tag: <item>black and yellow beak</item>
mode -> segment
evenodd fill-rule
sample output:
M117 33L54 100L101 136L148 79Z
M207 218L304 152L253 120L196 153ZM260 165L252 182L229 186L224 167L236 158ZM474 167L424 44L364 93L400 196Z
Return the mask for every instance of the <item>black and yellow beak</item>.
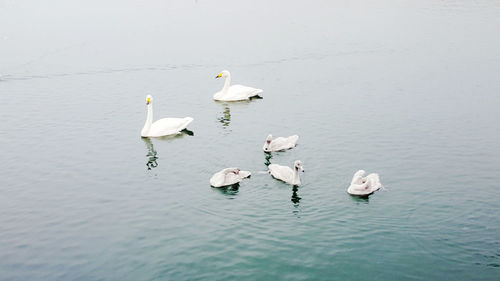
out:
M216 79L222 77L222 73L218 74L215 78Z
M149 105L151 101L150 98L147 98L147 100L146 104Z

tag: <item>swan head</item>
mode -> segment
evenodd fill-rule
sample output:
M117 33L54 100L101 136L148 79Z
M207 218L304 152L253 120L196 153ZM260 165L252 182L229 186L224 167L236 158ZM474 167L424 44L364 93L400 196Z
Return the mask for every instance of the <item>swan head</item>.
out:
M269 134L266 139L266 141L263 148L265 152L270 152L270 147L269 147L271 143L272 140L272 136L273 135Z
M147 95L146 100L146 105L150 105L152 103L153 99L154 98L150 95Z
M217 79L218 78L226 78L230 76L230 75L229 71L225 70L224 70L218 74L215 78Z
M296 160L294 163L294 168L295 166L296 171L300 171L299 170L303 172L304 172L304 169L301 161L300 160Z

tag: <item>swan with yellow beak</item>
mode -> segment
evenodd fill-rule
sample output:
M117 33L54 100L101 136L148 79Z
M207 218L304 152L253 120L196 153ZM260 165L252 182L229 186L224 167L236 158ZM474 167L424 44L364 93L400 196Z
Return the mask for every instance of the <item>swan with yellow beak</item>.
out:
M182 130L186 129L187 125L191 123L194 119L192 117L178 118L163 118L153 122L153 107L152 109L153 98L150 94L146 97L147 113L147 118L143 128L141 131L141 137L160 137L162 136L179 134Z
M260 97L259 94L264 90L241 85L230 85L231 81L231 76L228 70L224 70L214 78L225 78L225 81L223 89L213 95L214 100L219 101L239 101L248 100L255 97Z

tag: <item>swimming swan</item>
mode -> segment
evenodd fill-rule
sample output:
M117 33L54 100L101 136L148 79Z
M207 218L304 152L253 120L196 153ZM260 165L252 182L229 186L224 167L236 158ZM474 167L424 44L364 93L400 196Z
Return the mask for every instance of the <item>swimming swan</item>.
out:
M178 134L182 130L186 128L188 124L192 122L193 118L189 117L181 118L163 118L158 120L153 123L153 114L152 103L153 99L151 95L146 96L147 112L147 118L143 128L141 132L141 137L157 137L169 135Z
M260 94L264 90L240 85L234 85L230 86L231 81L231 77L229 71L224 70L214 78L222 78L220 77L226 78L223 89L220 91L214 94L213 98L217 101L237 101L248 100L252 97L258 96L259 92Z
M232 185L236 184L243 180L243 179L248 177L252 174L248 171L242 171L238 168L226 168L216 173L211 177L210 182L211 186L216 187L220 187Z
M270 164L269 167L269 171L272 176L277 179L296 186L300 185L301 183L298 173L300 169L304 173L304 169L301 161L297 159L294 163L294 169L291 168L287 166L283 166L275 164Z
M295 135L287 137L279 137L273 140L271 133L267 138L265 143L263 147L264 152L270 152L279 151L283 150L290 149L296 146L297 141L299 137L298 135Z
M378 190L382 187L378 174L372 173L363 178L365 171L363 170L358 170L354 175L350 185L347 191L350 195L364 196L369 195L374 192Z

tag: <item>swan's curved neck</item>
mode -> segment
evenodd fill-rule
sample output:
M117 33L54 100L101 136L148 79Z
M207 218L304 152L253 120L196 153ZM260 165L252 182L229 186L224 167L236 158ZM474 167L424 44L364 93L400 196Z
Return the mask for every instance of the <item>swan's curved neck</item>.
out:
M300 183L299 172L297 167L294 167L293 182L296 184Z
M228 75L225 80L224 86L222 90L223 93L227 93L229 89L231 81L231 79L230 75Z
M361 177L359 175L355 174L353 177L352 182L351 180L351 184L355 184L358 183Z
M152 104L149 104L147 107L147 116L142 132L143 135L147 134L147 131L148 133L151 126L153 118L153 113Z

